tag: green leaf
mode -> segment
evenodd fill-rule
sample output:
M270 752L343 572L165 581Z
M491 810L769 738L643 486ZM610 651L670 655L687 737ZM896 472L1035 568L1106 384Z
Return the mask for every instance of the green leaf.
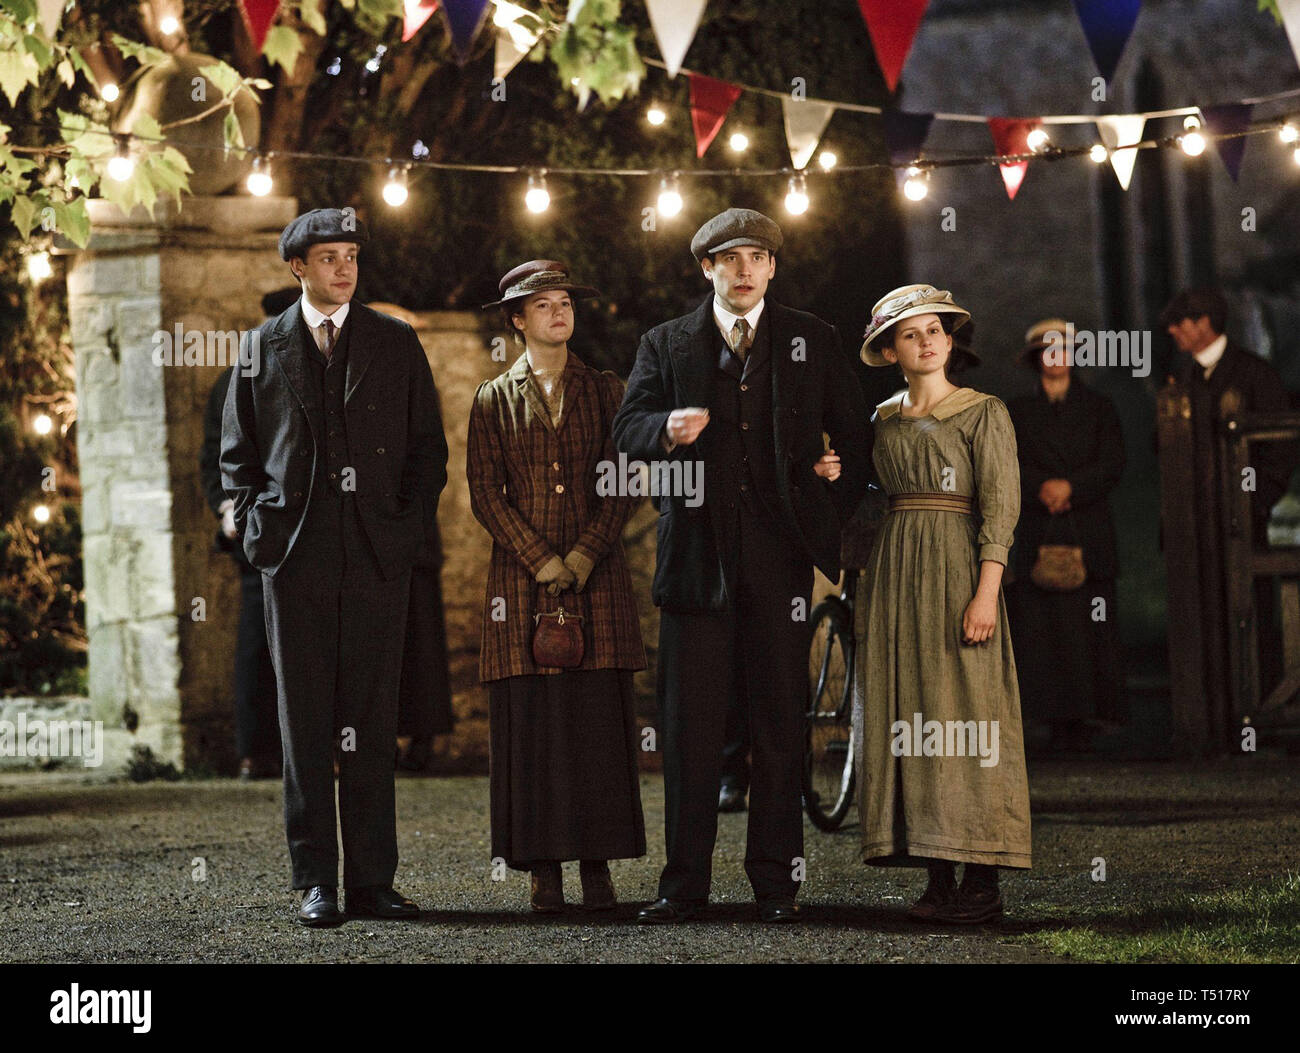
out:
M177 149L171 146L166 146L162 152L161 157L162 162L177 169L183 173L192 173L193 170L184 154Z
M138 111L134 117L131 132L142 139L152 141L164 138L163 132L156 118L152 115L143 111Z
M1257 10L1261 12L1267 10L1272 14L1275 20L1279 25L1283 24L1279 8L1276 0L1258 0L1258 5Z
M223 122L223 131L228 154L230 148L243 148L245 144L242 129L232 107L228 110Z
M286 72L291 73L298 57L303 49L303 43L297 32L288 26L276 25L269 30L263 46L262 53L270 64L279 64Z
M298 17L306 26L318 35L325 36L327 32L327 25L320 0L304 0L298 6Z
M79 247L84 248L88 241L90 232L90 222L85 197L78 197L69 202L53 202L58 230L67 238Z
M96 83L94 75L81 53L80 48L70 48L67 53L68 58L70 59L75 69L83 73L92 84Z
M226 63L221 62L199 67L199 73L218 89L223 97L228 97L239 87L241 80L239 72Z
M16 22L24 24L37 20L38 11L34 0L0 0L0 7L10 12Z
M0 88L8 98L11 105L16 106L18 97L27 86L38 82L41 70L36 60L28 51L13 50L0 51Z
M144 66L153 65L163 61L168 57L166 52L158 48L149 46L114 33L112 37L114 44L125 56L135 58Z
M23 42L28 51L36 60L42 70L49 67L53 61L53 55L49 46L39 38L33 35L25 35Z
M76 75L74 65L68 58L64 58L57 66L57 72L59 77L68 88L74 85Z
M11 208L11 220L22 238L27 238L36 222L38 207L37 203L32 197L19 195L14 198Z

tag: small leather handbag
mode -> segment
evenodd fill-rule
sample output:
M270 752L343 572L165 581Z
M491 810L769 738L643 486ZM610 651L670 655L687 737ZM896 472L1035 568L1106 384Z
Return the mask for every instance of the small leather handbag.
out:
M532 641L532 653L534 662L538 667L557 668L573 668L581 665L585 648L582 627L583 616L565 610L562 603L555 612L534 612L535 628Z
M1031 581L1042 590L1057 592L1070 592L1082 586L1086 580L1087 572L1083 557L1083 547L1078 544L1039 544L1037 556L1030 574ZM1071 512L1070 523L1074 529L1073 516ZM1077 540L1077 528L1075 534Z

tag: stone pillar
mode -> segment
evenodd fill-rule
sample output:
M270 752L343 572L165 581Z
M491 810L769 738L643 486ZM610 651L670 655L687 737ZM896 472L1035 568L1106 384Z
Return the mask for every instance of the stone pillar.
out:
M250 329L261 322L260 298L292 280L276 252L277 234L297 212L294 198L186 198L181 209L160 205L158 219L138 210L127 216L102 199L89 202L94 232L88 247L72 256L68 270L69 313L77 366L79 459L83 486L83 521L90 692L93 714L109 731L109 763L133 744L147 745L160 760L183 766L221 769L233 759L232 659L238 610L238 576L230 556L213 549L217 522L204 500L198 477L203 412L210 389L228 361L220 333ZM176 365L155 365L156 333L174 334L177 324L204 337L204 359L187 363L178 347Z

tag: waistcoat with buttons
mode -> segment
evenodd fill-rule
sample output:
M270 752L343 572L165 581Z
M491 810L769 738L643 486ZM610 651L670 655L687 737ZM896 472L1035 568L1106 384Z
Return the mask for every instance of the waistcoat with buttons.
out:
M318 446L312 493L314 498L327 492L337 495L352 492L343 490L345 480L344 471L351 463L348 444L344 403L348 350L351 328L346 322L336 335L334 348L327 367L324 354L317 349L314 338L304 320L302 330L309 375L312 381L304 395L307 400L307 411Z
M728 347L716 324L713 329L717 358L712 384L705 502L716 502L728 512L743 505L750 513L779 522L780 500L775 478L772 397L772 358L770 312L765 309L754 335L754 340L743 366ZM736 529L735 513L727 515L723 532L730 534Z

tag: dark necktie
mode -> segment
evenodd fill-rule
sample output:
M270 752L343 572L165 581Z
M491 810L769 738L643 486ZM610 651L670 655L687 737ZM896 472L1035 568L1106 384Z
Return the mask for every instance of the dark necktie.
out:
M325 333L323 352L328 361L332 358L332 351L334 350L336 330L331 319L327 317L323 325Z
M752 344L752 339L748 322L743 317L736 320L728 337L728 344L732 351L743 363Z

